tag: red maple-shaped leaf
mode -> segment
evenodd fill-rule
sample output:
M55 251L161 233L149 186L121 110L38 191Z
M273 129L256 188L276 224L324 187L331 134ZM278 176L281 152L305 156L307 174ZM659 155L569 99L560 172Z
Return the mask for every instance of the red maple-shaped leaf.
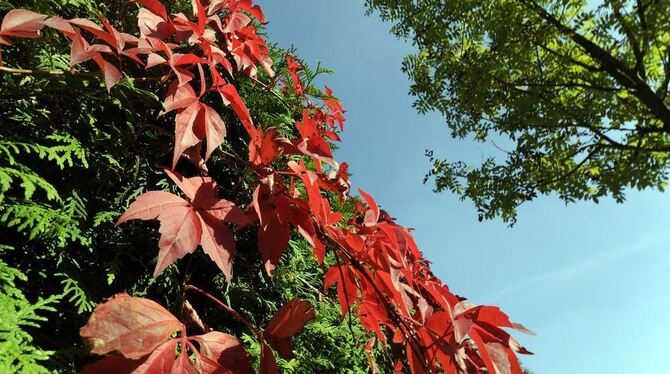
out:
M253 208L260 222L258 233L258 247L267 273L271 276L285 251L291 234L290 225L295 226L300 234L307 240L310 245L316 246L317 244L315 228L308 213L309 209L307 202L301 199L288 197L285 188L272 177L268 178L256 188L253 197Z
M175 137L175 146L173 158L173 167L175 167L180 156L189 148L206 139L207 144L204 161L207 161L211 155L219 146L224 141L226 134L226 126L223 120L217 112L209 106L197 100L184 109L179 111L176 116Z
M113 353L83 369L82 373L131 373L135 374L184 373L232 373L249 374L253 373L250 359L240 341L233 336L219 332L212 332L196 336L186 336L185 326L163 307L151 300L120 294L96 307L87 325L80 330L86 344L92 347L91 352L97 354ZM171 337L176 331L181 332L179 337Z
M96 307L87 324L81 329L80 334L92 353L103 355L112 352L117 352L130 359L137 359L151 353L159 346L169 339L172 334L183 329L184 325L160 305L152 300L132 297L126 294L118 294L104 303Z
M22 9L15 9L8 12L3 19L0 28L0 44L9 45L13 44L7 37L28 38L38 38L40 35L39 31L44 27L44 22L47 16Z
M201 177L185 178L177 173L166 170L167 175L175 182L185 195L186 199L164 191L150 191L138 196L125 213L119 218L117 225L133 219L150 220L157 219L161 223L158 260L154 273L155 277L166 268L187 254L192 253L199 244L224 273L227 277L231 276L233 259L235 251L235 241L225 222L243 225L247 223L247 219L243 211L229 201L217 197L216 185L211 178Z
M263 333L264 338L279 354L283 359L290 359L294 357L291 345L291 338L301 330L305 324L315 318L315 312L311 305L308 301L300 299L293 299L277 311L267 326Z

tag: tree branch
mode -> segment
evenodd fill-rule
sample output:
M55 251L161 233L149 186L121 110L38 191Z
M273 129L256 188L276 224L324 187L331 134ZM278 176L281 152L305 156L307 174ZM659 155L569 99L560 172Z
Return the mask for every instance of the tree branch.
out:
M193 291L200 294L216 304L240 322L244 324L247 328L253 332L260 338L262 335L262 330L260 329L236 311L220 300L214 296L199 288L192 285L186 285L184 289L187 291Z
M670 130L670 110L663 101L649 86L649 85L627 66L608 52L571 28L561 22L539 5L532 0L518 0L522 3L526 4L528 8L578 45L593 59L599 63L604 69L608 73L618 82L623 86L632 90L633 95L637 97L647 108L653 115L663 123L664 128Z

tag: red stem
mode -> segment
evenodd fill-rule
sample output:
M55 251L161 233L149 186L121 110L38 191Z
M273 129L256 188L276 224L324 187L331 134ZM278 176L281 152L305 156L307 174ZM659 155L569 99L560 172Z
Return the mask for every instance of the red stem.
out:
M200 294L219 306L236 319L245 325L248 329L252 331L260 338L262 338L262 330L260 329L236 311L226 304L214 296L203 290L199 288L192 285L186 285L184 289L187 291L194 291Z

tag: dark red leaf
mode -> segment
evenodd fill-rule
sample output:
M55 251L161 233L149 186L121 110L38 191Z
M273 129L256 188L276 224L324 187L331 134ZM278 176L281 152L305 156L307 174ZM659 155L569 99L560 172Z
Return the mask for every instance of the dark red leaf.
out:
M279 374L279 370L273 353L269 346L264 343L260 343L262 344L260 368L259 373L262 374Z
M138 359L150 353L160 345L167 341L174 332L184 329L184 325L180 322L169 312L156 302L146 299L133 297L126 294L118 294L104 303L97 306L86 325L81 329L80 334L93 354L102 354L117 352L130 359Z
M200 354L211 359L217 363L222 367L229 370L233 373L238 374L249 374L253 373L253 369L251 365L251 360L240 341L236 338L230 335L214 331L203 335L192 338L200 344Z

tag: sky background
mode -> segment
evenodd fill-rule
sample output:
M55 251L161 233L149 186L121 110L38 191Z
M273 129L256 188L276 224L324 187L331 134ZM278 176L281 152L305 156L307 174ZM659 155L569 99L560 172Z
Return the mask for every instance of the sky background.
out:
M565 206L558 198L544 197L520 207L518 224L511 228L499 220L479 222L473 205L448 193L436 194L422 180L430 165L423 153L430 148L439 156L478 162L490 152L487 146L452 140L443 120L437 114L421 116L411 107L412 99L408 94L409 81L400 68L402 57L413 50L412 45L389 34L390 24L385 24L375 15L366 17L362 0L257 0L266 12L270 39L283 47L295 46L299 55L312 66L319 60L338 73L325 79L348 111L341 148L336 152L336 159L349 162L354 188L364 187L402 225L416 228L415 237L426 257L433 262L433 271L455 292L467 297L474 303L499 305L511 318L536 332L538 336L514 335L536 355L522 357L523 364L537 374L568 373L664 373L668 367L661 364L670 351L670 230L670 195L652 191L631 191L624 205L605 199L600 204L582 203Z

